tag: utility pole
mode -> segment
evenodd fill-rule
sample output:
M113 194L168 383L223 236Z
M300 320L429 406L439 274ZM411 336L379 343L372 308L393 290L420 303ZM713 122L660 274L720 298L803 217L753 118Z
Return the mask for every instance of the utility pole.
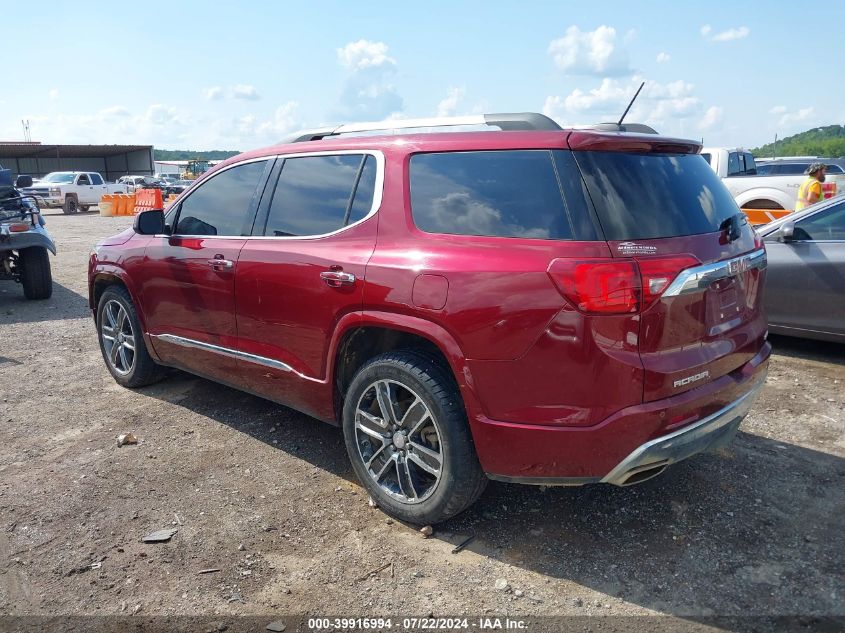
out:
M776 133L775 135L773 147L773 154L772 159L776 158L776 151L778 136Z

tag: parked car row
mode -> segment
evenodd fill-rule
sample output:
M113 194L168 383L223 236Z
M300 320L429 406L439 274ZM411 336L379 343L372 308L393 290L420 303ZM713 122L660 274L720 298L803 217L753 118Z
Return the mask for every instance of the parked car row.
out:
M130 193L142 188L157 188L161 189L164 195L169 195L180 194L191 185L193 181L176 179L168 177L134 176L123 176L118 181L118 183L127 185Z
M807 167L819 159L786 159L761 162L756 160L750 152L735 148L703 148L702 155L720 177L738 205L742 208L765 210L773 212L762 216L759 221L763 223L778 218L794 210L798 189L806 177L804 172ZM839 192L845 192L845 161L833 159L823 161L830 164L824 190L825 198L831 198Z
M130 190L124 183L108 184L98 172L84 172L68 171L66 172L53 172L33 182L31 186L21 189L22 193L34 197L40 207L55 208L61 208L65 214L74 214L80 211L84 212L88 211L89 207L97 205L102 196L107 194L126 193Z

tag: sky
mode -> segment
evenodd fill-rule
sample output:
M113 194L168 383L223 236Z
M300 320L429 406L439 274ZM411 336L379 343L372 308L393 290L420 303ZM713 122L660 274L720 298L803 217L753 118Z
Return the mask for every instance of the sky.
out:
M4 29L6 83L0 94L0 141L24 140L21 120L29 120L32 140L47 143L140 143L164 149L249 149L276 143L297 130L342 122L522 111L543 112L565 126L617 120L642 80L647 83L626 121L650 124L663 134L703 140L706 145L752 147L817 126L845 123L845 89L833 64L838 26L845 23L845 4L829 3L814 16L811 5L794 2L528 2L413 2L177 1L168 3L38 2L36 11L22 14L20 3L0 0L1 15L20 17Z

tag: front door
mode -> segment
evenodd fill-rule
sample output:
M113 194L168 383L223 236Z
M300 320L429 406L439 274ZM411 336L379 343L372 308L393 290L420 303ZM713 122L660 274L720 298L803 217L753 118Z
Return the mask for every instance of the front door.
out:
M238 383L238 369L235 354L237 339L235 315L235 279L239 254L251 229L262 187L270 161L261 160L236 165L219 172L195 188L180 204L175 213L172 235L153 238L146 250L144 268L149 274L141 283L141 300L148 330L156 352L164 363L229 383Z
M272 197L268 194L256 221L255 236L249 239L241 252L236 275L239 349L250 357L242 362L242 370L251 390L321 418L326 418L331 408L331 392L321 391L320 382L326 380L328 347L335 325L344 315L362 309L365 268L375 246L377 219L373 214L380 203L383 177L383 159L381 155L358 152L292 157L276 168L269 181L275 185Z
M768 316L771 324L800 330L829 332L845 335L845 270L845 201L795 221L794 240L786 243L777 241L777 233L766 243L769 254L769 273L766 287Z

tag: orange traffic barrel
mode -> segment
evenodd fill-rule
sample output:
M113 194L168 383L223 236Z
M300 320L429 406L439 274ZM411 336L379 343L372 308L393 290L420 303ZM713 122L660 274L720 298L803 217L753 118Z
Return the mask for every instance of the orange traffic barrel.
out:
M106 217L110 217L114 215L115 196L112 194L104 194L101 198L98 205L100 215Z

